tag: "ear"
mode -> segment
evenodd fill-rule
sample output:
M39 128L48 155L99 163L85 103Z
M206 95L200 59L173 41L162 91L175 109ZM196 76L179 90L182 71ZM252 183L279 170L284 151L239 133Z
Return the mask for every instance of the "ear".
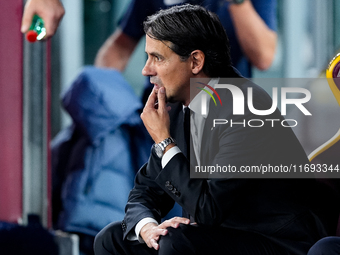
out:
M191 65L192 73L196 75L197 74L198 74L202 71L205 61L205 54L200 50L196 50L191 53L192 64Z

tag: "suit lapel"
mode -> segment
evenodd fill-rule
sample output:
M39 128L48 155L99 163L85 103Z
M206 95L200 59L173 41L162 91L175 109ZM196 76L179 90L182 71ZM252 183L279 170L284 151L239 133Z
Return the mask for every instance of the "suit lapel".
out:
M210 102L209 109L209 113L206 119L204 126L201 143L201 150L200 155L201 161L201 165L202 165L206 164L203 162L209 162L210 160L210 153L211 155L209 148L214 145L212 143L212 138L215 131L217 130L212 129L213 125L213 120L217 118L217 114L216 107L212 102L212 99Z
M183 108L182 104L178 103L174 103L176 104L167 104L172 107L169 113L170 115L170 124L171 122L170 129L170 133L172 137L176 140L178 146L182 152L186 152L186 147L184 133L184 127L183 118L184 120L183 112Z

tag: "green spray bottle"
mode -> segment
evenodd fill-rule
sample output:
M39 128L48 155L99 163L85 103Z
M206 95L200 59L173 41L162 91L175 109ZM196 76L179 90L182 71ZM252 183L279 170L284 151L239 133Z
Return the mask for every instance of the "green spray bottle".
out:
M28 32L26 34L26 40L32 43L38 40L39 40L43 39L46 34L46 29L44 26L44 22L42 18L37 15L34 15L31 25Z

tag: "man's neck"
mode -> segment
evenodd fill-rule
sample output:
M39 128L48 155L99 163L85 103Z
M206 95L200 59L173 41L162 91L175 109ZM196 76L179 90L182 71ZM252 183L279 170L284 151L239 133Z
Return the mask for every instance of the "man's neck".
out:
M187 93L187 97L185 101L181 103L185 106L188 106L192 100L196 97L198 93L200 93L201 90L195 86L192 87L192 83L191 79L193 78L194 79L210 80L212 78L206 75L202 72L201 72L198 74L193 76L190 80L189 89Z

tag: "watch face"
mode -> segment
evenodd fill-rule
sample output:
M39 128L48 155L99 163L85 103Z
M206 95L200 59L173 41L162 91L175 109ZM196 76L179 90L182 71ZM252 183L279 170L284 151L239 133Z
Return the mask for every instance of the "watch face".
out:
M236 4L240 4L244 2L244 0L234 0L232 1Z
M156 154L160 159L163 155L163 151L161 147L157 144L154 144L154 149Z

